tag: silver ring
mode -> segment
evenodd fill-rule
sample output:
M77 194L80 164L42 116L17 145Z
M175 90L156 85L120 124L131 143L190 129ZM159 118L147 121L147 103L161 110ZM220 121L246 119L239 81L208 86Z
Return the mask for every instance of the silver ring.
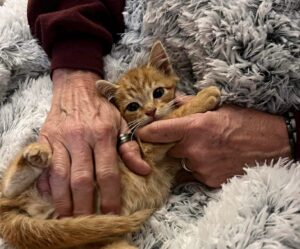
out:
M192 172L192 170L187 167L186 163L186 159L184 158L182 158L181 161L181 165L184 170L188 172Z
M130 141L135 140L134 134L132 133L122 133L124 134L120 134L118 138L117 146L119 147L123 144Z

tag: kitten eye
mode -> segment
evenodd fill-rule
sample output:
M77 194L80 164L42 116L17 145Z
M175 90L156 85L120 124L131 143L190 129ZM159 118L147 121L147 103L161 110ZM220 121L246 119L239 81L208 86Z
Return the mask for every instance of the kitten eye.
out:
M140 106L137 102L133 102L129 104L128 104L126 108L126 110L131 111L129 112L133 112L137 110Z
M153 92L153 97L155 98L159 98L163 96L164 92L164 88L160 87L158 88L156 88Z

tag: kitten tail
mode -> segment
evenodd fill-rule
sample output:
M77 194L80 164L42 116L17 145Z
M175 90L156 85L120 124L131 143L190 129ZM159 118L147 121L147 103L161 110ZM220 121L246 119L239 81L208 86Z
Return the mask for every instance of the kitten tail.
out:
M112 241L121 236L138 230L141 224L152 214L153 210L142 210L128 216L102 215L77 217L75 218L66 218L59 220L45 220L32 218L21 214L17 214L11 211L1 215L0 233L2 238L13 246L19 249L49 249L68 248L93 243L101 243L105 244Z

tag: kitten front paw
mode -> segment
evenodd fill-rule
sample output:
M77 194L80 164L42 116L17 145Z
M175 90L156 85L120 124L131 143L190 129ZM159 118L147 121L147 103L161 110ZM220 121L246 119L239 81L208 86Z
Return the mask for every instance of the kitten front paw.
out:
M220 90L216 87L215 86L212 86L205 88L198 93L197 96L198 97L202 98L200 99L205 99L205 101L204 102L207 109L207 110L211 110L213 109L219 104L220 100L221 94Z
M32 143L25 148L23 152L23 158L32 166L40 168L46 168L50 165L51 159L51 151L49 147L45 145L37 143Z

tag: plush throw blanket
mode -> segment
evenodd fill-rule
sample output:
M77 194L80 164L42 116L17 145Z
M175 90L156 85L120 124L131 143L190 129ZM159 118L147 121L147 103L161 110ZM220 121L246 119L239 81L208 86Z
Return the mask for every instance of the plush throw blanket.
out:
M159 38L164 43L171 57L174 67L181 79L179 88L187 93L192 93L208 85L216 85L222 89L222 101L280 114L292 107L300 108L300 0L138 0L128 0L124 14L127 29L121 40L106 58L105 70L107 79L114 81L122 72L143 62L153 42ZM167 202L142 228L140 232L133 235L131 240L142 249L195 248L300 248L300 166L282 159L269 165L262 164L246 169L245 176L233 178L218 191L209 190L197 182L177 187L173 192ZM0 178L7 164L21 148L35 139L49 109L51 100L51 82L48 74L49 62L44 53L30 34L26 18L26 0L6 0L0 11ZM10 248L5 242L0 240L0 249Z

